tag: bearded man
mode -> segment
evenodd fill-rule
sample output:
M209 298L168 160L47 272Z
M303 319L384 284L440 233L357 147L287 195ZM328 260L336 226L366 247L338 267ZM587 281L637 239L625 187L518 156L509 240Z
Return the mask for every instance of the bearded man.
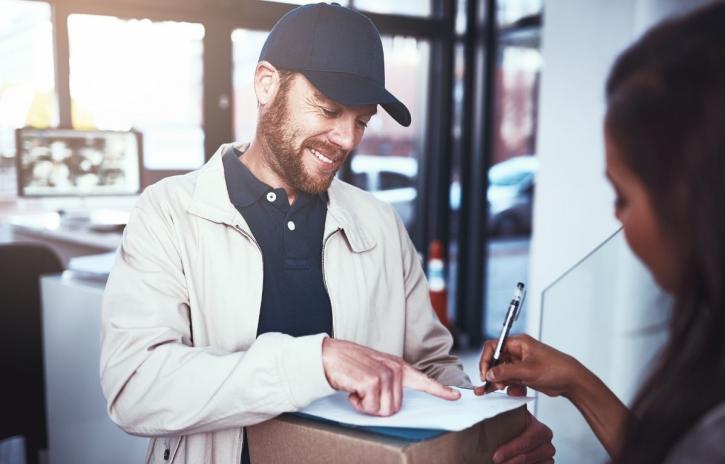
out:
M392 415L401 407L404 386L454 401L460 394L448 385L471 387L458 359L450 354L452 336L436 319L429 300L427 285L416 251L394 209L369 194L335 179L335 174L359 142L378 105L404 126L411 124L408 109L384 88L383 52L379 33L368 17L338 5L317 4L296 8L282 18L270 32L255 70L254 85L258 103L258 127L252 144L226 144L198 171L161 181L145 190L133 211L104 294L101 378L110 417L127 432L150 437L149 462L234 463L250 461L243 428L299 408L336 391L348 391L351 404L362 413ZM548 462L553 454L550 430L533 419L525 433L499 450L499 457L530 456L530 462Z

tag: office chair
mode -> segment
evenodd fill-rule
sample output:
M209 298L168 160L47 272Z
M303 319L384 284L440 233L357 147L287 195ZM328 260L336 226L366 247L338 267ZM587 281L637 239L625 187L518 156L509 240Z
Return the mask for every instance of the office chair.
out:
M20 435L25 438L26 464L37 464L39 450L47 449L47 436L40 291L39 275L62 272L63 268L57 256L48 248L42 245L19 243L0 244L0 439Z

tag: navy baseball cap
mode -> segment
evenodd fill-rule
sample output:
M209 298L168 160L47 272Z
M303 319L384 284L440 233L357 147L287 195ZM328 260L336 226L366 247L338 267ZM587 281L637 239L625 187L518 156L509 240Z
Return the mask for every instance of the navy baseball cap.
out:
M406 106L385 89L385 82L383 50L379 32L370 19L357 11L335 4L318 3L298 7L285 14L273 27L261 51L259 61L266 60L276 67L300 72L327 97L345 106L358 106L378 104L400 124L407 127L411 122L411 115Z

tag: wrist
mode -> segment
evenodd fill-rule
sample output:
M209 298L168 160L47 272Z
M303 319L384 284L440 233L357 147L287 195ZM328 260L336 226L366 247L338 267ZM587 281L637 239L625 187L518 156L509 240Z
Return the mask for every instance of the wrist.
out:
M602 381L591 371L575 360L575 365L567 393L563 395L576 406L579 408L583 407L585 403L594 401L601 396L603 392L608 390Z
M337 389L332 379L330 374L330 370L331 356L330 351L334 345L335 341L332 337L327 336L323 338L322 344L321 353L323 370L325 377L328 383L333 389Z
M592 386L595 381L598 380L593 374L577 360L572 357L571 360L572 362L570 371L568 376L569 378L562 395L573 403L578 404L588 396L588 392L592 390Z

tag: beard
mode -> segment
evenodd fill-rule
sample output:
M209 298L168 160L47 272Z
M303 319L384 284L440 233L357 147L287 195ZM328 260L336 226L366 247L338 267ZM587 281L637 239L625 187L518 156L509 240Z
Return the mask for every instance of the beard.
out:
M305 148L318 150L324 153L334 153L336 158L344 158L348 154L338 148L324 141L311 138L305 139L298 145L294 142L299 138L296 130L291 125L288 97L289 83L284 83L275 98L262 113L259 120L259 132L266 146L267 159L272 170L285 181L294 190L309 194L318 194L327 191L338 169L328 174L316 173L309 173L304 165Z

